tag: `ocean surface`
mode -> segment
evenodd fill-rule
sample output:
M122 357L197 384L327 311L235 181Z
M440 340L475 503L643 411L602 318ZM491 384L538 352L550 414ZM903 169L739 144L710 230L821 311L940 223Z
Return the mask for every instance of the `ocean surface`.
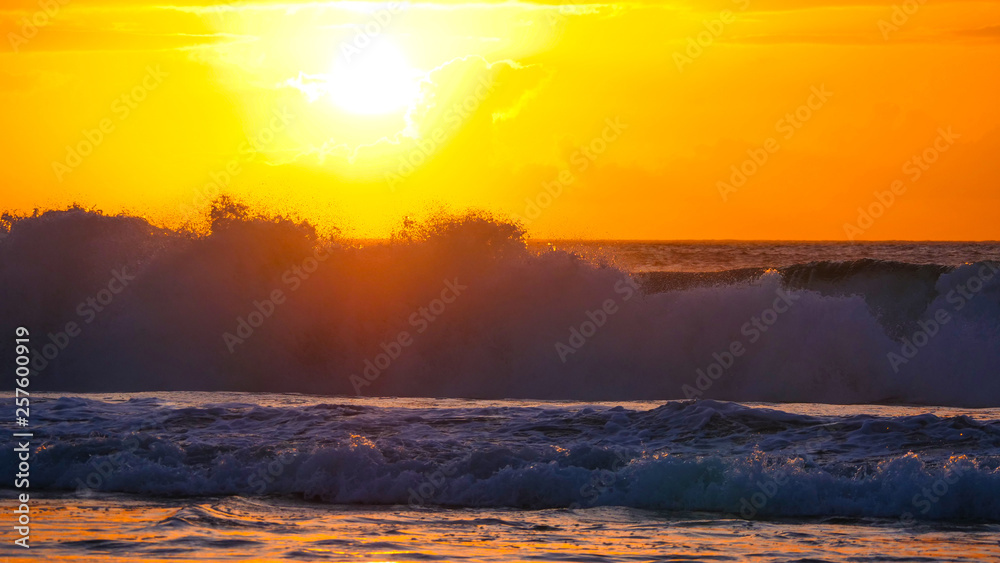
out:
M994 561L1000 558L1000 409L810 404L744 404L710 401L596 403L545 401L320 397L290 394L176 392L34 397L31 493L34 500L31 556L44 561L233 560L276 561L512 561ZM15 473L14 441L4 437L0 452L0 474ZM22 549L3 542L0 556L23 556ZM5 398L0 417L12 418L11 399Z
M216 207L208 232L163 230L141 218L72 210L18 219L0 239L0 330L12 339L18 325L31 331L32 558L85 561L187 560L494 561L1000 561L1000 243L616 242L525 241L520 228L480 213L407 225L388 242L353 241L321 236L307 223ZM0 439L0 492L11 507L16 443L9 433ZM15 419L12 381L3 394L0 421ZM6 541L0 556L22 561L21 549ZM0 365L15 366L12 348L2 346Z
M822 241L531 241L530 246L535 249L571 251L592 259L600 259L620 264L624 269L637 272L720 272L730 270L765 268L784 268L811 263L832 262L852 262L865 259L883 262L922 265L934 264L952 267L1000 258L1000 242L919 242L900 241L878 242Z

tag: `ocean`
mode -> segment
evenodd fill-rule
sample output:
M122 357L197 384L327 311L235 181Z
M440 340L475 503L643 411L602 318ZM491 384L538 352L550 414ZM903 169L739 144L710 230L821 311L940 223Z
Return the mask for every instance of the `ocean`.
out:
M7 533L0 555L14 561L280 561L1000 561L1000 243L525 242L516 227L476 215L419 226L381 244L328 240L300 222L242 217L218 219L209 236L158 228L139 218L71 210L20 220L0 245L0 323L13 344L16 326L31 333L30 420L0 438L1 493L10 531L18 493L30 492L31 557ZM30 486L14 487L24 430L30 432ZM0 406L2 421L16 420L13 376ZM2 347L0 363L15 367L14 346Z
M37 426L31 473L33 558L48 561L436 561L983 561L1000 559L1000 409L860 405L770 404L693 401L602 403L547 401L322 397L281 394L171 392L37 397L31 414ZM13 443L2 445L0 472L14 474ZM25 551L7 541L0 554L20 561ZM5 400L4 417L13 415Z

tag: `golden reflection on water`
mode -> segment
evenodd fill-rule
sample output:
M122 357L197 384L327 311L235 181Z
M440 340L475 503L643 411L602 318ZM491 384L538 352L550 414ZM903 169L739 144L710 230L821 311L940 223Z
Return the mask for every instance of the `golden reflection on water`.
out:
M926 558L971 561L1000 561L998 526L937 526L927 523L909 527L889 521L831 523L749 521L709 514L673 515L621 508L598 508L583 510L449 510L328 506L291 500L240 499L145 500L124 496L100 496L89 498L50 498L33 500L31 558L5 544L0 551L6 561L130 562L159 560L182 561L342 561L387 562L422 561L434 556L448 560L507 561L593 561L677 558L690 560L775 561L816 558L831 561L874 561L887 554L904 559Z

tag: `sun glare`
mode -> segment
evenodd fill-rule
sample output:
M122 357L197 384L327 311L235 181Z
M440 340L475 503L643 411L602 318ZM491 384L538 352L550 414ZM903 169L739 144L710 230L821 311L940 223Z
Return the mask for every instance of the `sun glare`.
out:
M334 104L345 111L356 114L384 114L406 110L419 96L419 80L423 73L410 65L401 51L390 41L382 41L367 50L352 56L348 54L339 57L331 70L329 88L329 97Z

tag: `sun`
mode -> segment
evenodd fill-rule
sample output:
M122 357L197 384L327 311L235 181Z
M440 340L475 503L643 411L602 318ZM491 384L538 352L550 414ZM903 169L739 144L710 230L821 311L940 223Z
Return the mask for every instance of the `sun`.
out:
M411 66L401 51L390 40L382 40L357 53L345 53L338 57L330 73L328 91L329 98L336 106L349 113L363 115L377 115L403 111L414 103L420 95L419 80L424 74Z

